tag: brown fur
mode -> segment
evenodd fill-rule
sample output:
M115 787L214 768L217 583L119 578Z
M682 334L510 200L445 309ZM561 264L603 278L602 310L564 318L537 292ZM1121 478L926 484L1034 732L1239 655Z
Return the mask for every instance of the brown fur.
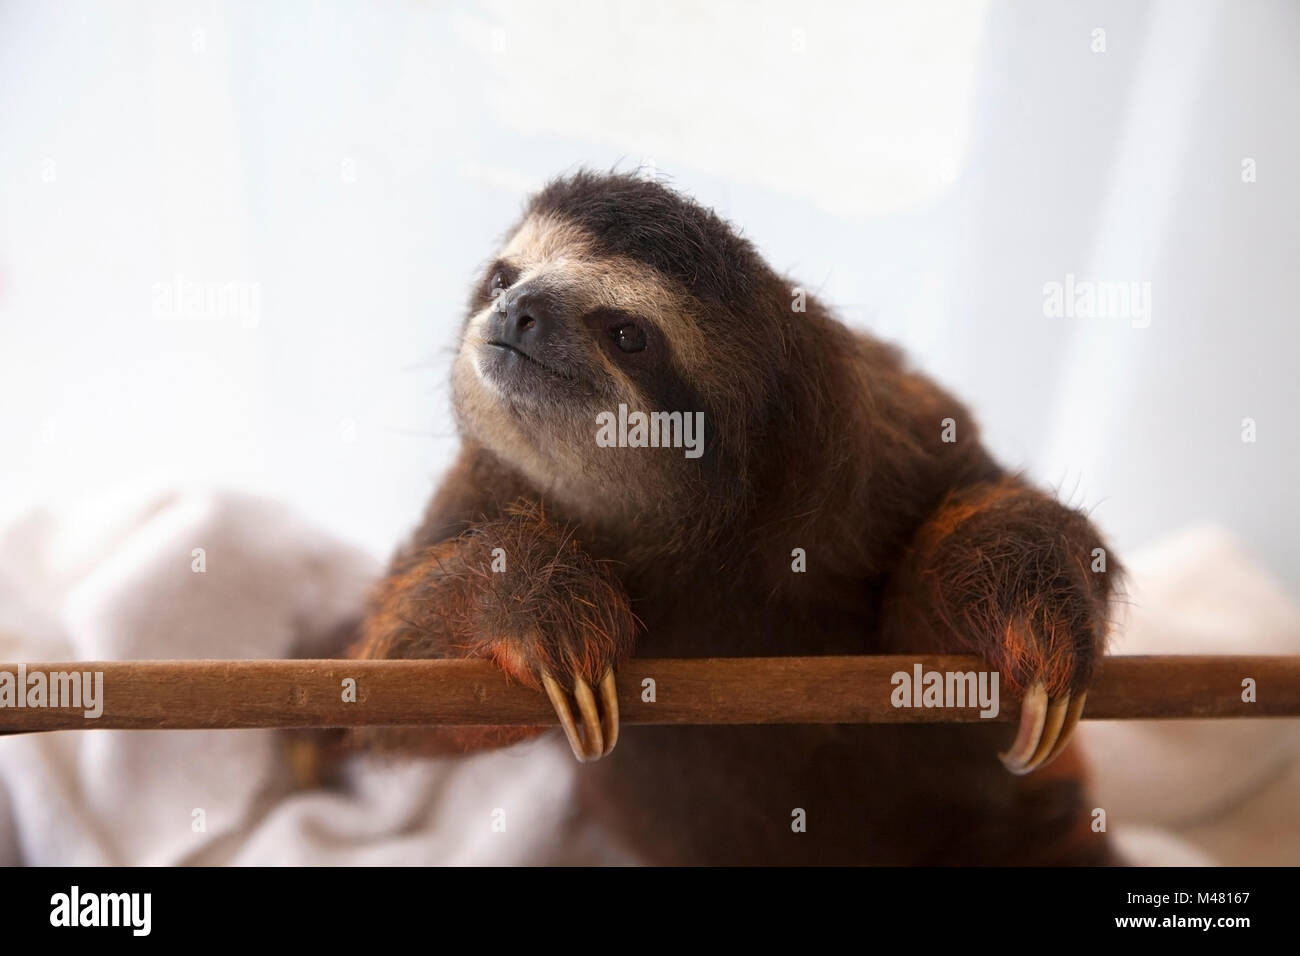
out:
M844 328L811 296L803 313L792 309L792 288L719 218L663 187L631 177L582 174L554 183L535 199L501 256L511 289L498 306L476 289L452 383L465 444L411 543L396 559L365 623L361 653L368 657L482 656L535 687L538 668L591 680L612 663L625 681L644 677L628 650L647 657L964 651L981 655L1016 689L1040 679L1055 691L1087 688L1103 651L1113 575L1090 572L1091 550L1103 544L1086 518L1002 471L985 452L965 408L906 364L895 349ZM1013 777L996 760L1013 728L981 726L627 727L613 755L579 770L583 809L646 861L690 863L934 863L1097 862L1107 858L1104 837L1089 831L1081 765L1073 753L1027 778ZM704 411L707 454L693 462L676 449L597 448L593 415L621 401L649 409ZM513 321L526 292L545 302L552 342L537 356L563 374L546 376L524 361L518 385L481 365L496 323ZM610 349L599 322L612 309L645 326L651 346L632 356ZM378 734L369 741L408 749L492 743L491 734ZM792 809L808 811L807 833L791 833ZM488 570L497 546L508 556L505 574ZM793 548L807 552L807 572L791 572ZM946 417L956 420L958 442L940 440Z

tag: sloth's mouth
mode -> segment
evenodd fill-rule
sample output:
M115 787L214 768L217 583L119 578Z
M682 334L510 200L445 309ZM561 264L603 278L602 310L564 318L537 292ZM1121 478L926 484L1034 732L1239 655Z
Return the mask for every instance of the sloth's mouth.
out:
M530 361L535 361L532 357L515 346L505 342L493 340L486 343L487 345L510 352Z
M567 383L576 384L584 384L582 379L539 360L536 356L524 351L512 344L498 340L489 340L484 345L494 350L499 362L509 367L517 368L531 366Z

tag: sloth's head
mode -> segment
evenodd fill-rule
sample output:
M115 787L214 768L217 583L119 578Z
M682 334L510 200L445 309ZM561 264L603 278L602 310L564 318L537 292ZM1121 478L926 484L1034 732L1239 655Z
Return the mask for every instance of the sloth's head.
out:
M589 518L666 515L724 506L744 481L754 445L789 401L781 396L795 326L789 291L749 244L716 215L662 185L633 176L581 173L553 182L531 200L524 215L478 279L453 373L453 396L462 427L476 440L519 470L542 491Z

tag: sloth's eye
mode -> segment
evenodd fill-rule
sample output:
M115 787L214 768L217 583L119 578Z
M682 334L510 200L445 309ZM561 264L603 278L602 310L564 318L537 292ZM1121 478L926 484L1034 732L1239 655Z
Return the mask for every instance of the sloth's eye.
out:
M489 281L488 289L489 295L495 297L505 290L509 285L507 278L503 272L498 270L493 273Z
M639 352L645 349L647 343L645 334L641 327L633 323L626 323L611 330L611 334L620 350L629 353Z

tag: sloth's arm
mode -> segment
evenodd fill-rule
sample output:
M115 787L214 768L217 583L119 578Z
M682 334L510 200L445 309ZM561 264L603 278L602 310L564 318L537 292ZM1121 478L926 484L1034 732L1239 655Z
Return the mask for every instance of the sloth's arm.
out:
M923 640L936 652L977 654L1001 674L1003 685L1024 696L1019 733L1003 760L1012 772L1028 773L1062 752L1082 711L1086 691L1095 678L1107 637L1111 596L1122 571L1087 518L1013 476L973 485L951 492L918 530L890 587L884 635L889 649L916 651Z
M540 506L520 503L505 509L500 517L479 521L459 536L407 551L376 592L362 627L358 656L365 659L466 657L491 659L512 678L548 693L579 759L595 759L613 748L619 724L611 668L630 652L637 626L621 584L608 566L592 558L567 532L547 519ZM358 731L357 741L377 748L442 752L508 744L539 733L542 728L439 729Z

